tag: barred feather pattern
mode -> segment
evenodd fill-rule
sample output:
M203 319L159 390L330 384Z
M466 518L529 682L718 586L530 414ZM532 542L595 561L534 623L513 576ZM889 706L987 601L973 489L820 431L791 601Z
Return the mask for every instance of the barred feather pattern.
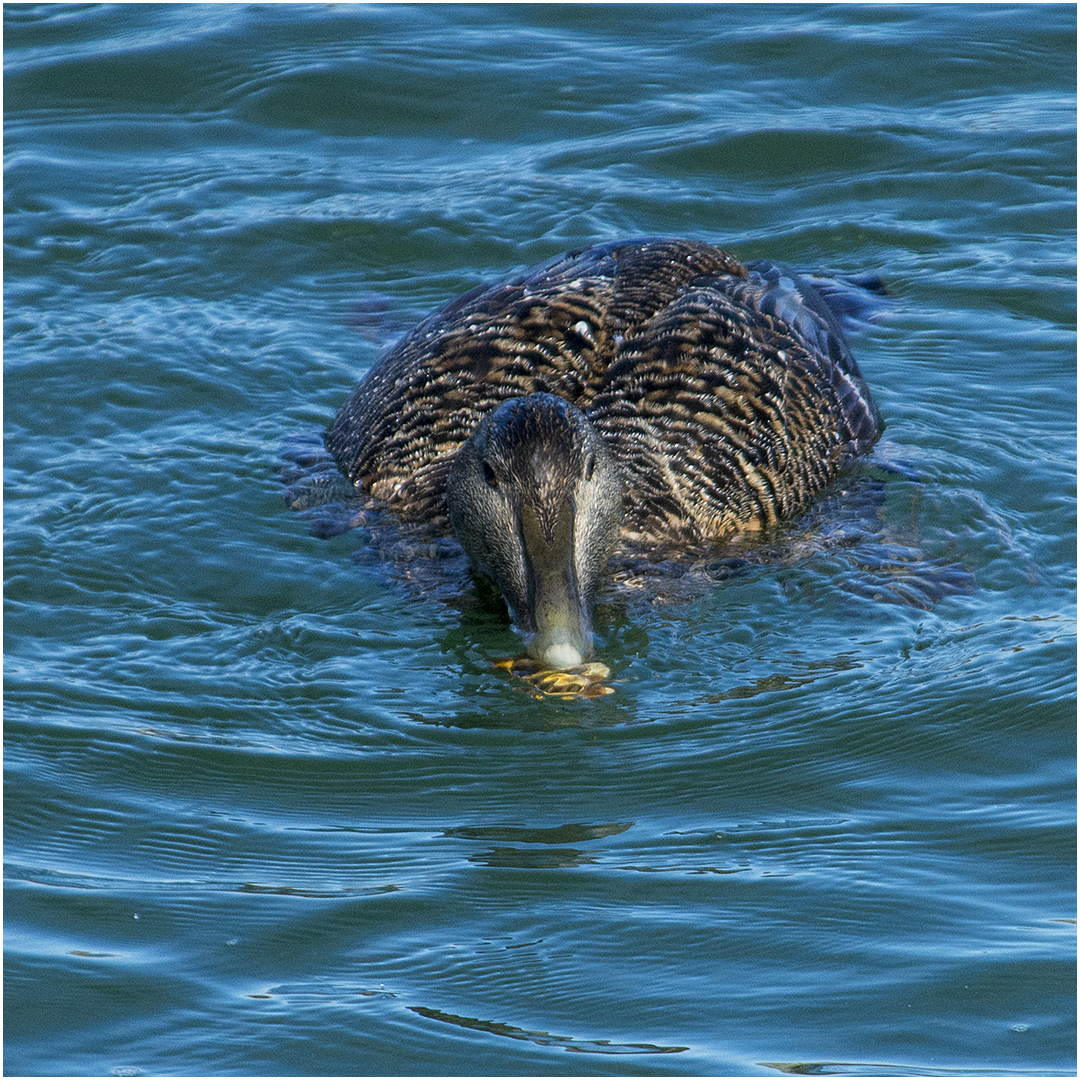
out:
M602 244L465 295L414 329L380 360L342 408L328 436L327 445L345 476L407 518L446 527L446 482L454 456L482 416L506 399L541 391L561 396L583 411L605 438L624 471L624 536L646 542L705 542L772 525L801 511L847 462L873 445L882 430L879 415L842 332L824 300L806 281L771 263L742 263L713 245L679 239Z

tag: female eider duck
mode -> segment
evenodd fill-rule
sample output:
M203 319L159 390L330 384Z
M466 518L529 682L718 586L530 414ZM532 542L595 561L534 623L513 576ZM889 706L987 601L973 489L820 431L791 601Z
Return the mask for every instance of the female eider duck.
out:
M745 263L707 243L677 240L636 240L591 247L464 295L412 330L375 365L341 409L327 437L327 447L348 480L406 518L453 530L477 571L500 588L532 658L548 668L576 667L593 653L593 603L616 540L680 546L720 542L742 532L767 528L804 510L845 464L874 445L882 429L879 414L833 314L812 285L772 263Z

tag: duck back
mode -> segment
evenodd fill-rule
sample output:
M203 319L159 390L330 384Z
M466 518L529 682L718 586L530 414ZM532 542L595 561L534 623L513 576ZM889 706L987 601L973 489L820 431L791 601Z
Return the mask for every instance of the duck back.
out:
M869 449L880 435L881 420L838 322L812 284L769 262L744 264L714 245L677 239L600 244L464 295L412 330L375 365L339 412L327 438L328 448L348 480L407 518L446 527L446 481L455 456L482 416L506 399L541 392L563 397L582 411L602 434L624 473L624 535L645 542L706 542L765 527L801 511L849 460Z

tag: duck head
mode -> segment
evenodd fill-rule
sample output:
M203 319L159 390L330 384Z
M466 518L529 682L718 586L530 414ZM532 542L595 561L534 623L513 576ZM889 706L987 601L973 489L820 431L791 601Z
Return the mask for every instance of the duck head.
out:
M542 393L507 400L485 416L458 452L449 478L447 496L451 525L476 570L490 578L500 589L526 642L528 654L547 667L564 668L578 665L593 652L592 612L597 588L606 568L622 519L622 479L617 465L603 439L582 412L560 397Z

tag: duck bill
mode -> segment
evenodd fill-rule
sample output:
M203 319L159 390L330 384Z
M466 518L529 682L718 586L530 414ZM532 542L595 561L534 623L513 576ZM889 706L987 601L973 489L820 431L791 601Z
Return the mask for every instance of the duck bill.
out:
M526 636L528 654L549 668L567 668L579 665L592 653L593 641L591 612L581 596L575 565L573 504L568 500L563 503L554 522L543 522L532 506L524 505L521 519L528 593L526 611L517 613L519 626Z

